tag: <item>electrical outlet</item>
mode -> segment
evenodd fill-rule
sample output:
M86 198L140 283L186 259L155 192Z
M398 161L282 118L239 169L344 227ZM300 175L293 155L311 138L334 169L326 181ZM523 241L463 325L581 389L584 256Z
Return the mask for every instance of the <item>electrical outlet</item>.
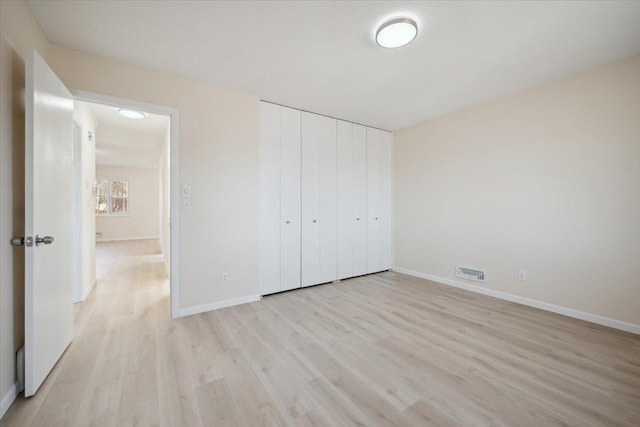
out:
M227 272L223 272L222 275L222 283L224 284L228 284L229 282L229 273Z
M519 270L518 276L519 280L524 281L526 280L526 271L522 270L520 272Z

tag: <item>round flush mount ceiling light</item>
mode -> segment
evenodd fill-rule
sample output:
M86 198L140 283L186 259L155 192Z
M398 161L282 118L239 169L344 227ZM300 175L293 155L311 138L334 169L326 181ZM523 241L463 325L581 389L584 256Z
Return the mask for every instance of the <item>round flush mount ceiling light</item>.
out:
M387 21L380 25L376 32L376 41L379 46L386 48L396 48L404 46L414 40L418 32L417 24L415 20L405 17L399 17Z
M141 119L145 117L145 114L141 112L133 110L125 109L118 109L118 113L123 116L128 118L135 119Z

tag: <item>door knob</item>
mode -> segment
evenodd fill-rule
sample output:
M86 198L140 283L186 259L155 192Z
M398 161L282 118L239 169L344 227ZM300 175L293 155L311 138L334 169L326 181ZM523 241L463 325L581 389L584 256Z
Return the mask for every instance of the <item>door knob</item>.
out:
M24 245L28 247L32 247L33 245L33 237L28 236L26 237L15 237L11 239L11 245L14 246L20 246Z
M317 219L316 221L314 218L313 223L317 223Z
M54 241L54 237L50 236L42 236L36 235L36 239L35 240L36 246L38 246L42 244L48 245L53 243Z
M361 220L359 219L361 218L356 218L357 221Z
M378 220L380 218L376 217L375 216L375 220Z
M288 220L287 219L286 224L290 224L290 221Z

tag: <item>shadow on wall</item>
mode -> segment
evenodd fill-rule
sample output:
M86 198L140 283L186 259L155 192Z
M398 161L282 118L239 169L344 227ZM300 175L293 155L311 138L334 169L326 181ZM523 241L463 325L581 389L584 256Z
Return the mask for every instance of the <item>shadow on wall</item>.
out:
M12 204L13 208L12 217L12 236L23 236L25 229L25 172L24 168L25 160L25 108L24 104L25 82L25 64L22 58L13 50L11 54L12 70L11 74L12 100L12 142L11 146L12 156ZM25 300L24 277L25 247L14 247L12 256L13 260L13 327L14 349L16 350L24 344L24 314Z

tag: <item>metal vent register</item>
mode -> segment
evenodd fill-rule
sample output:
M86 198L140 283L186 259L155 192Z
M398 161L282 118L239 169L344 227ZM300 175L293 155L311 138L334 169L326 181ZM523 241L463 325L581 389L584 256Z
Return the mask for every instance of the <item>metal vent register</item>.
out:
M486 282L486 271L477 269L470 267L456 266L456 277L481 282Z

